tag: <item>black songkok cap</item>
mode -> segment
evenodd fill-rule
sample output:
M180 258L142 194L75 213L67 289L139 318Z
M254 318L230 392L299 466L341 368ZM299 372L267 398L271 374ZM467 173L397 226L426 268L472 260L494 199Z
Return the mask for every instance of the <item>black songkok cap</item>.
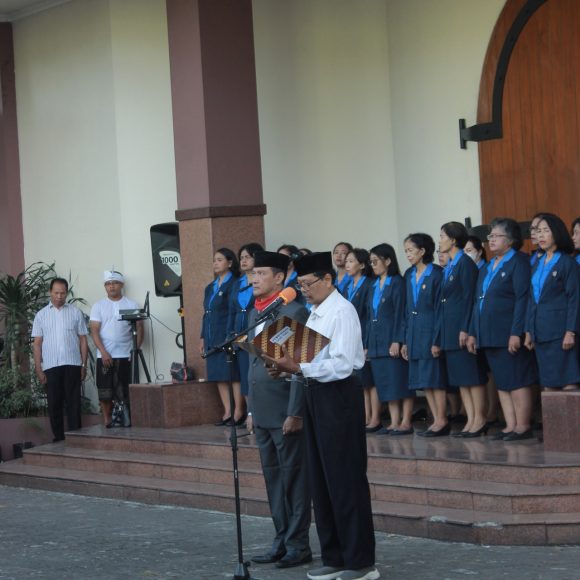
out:
M333 270L332 253L330 252L318 252L303 256L294 262L295 270L298 276L302 276L318 272L326 272L331 273Z
M290 258L287 255L275 252L263 251L259 251L254 254L254 267L267 267L276 268L285 272L287 271L290 262Z

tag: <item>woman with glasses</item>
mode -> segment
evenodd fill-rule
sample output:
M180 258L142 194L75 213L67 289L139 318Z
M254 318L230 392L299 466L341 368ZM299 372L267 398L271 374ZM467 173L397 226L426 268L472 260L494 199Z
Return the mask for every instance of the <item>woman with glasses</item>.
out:
M254 256L256 252L263 251L263 247L257 243L249 243L242 246L238 252L238 257L240 266L241 274L240 278L235 282L231 297L229 312L228 331L228 335L231 336L244 330L248 325L248 315L254 304L254 300L252 284L252 273L254 266ZM249 356L247 352L238 348L236 350L236 362L240 378L240 386L242 396L247 399L249 386L248 382Z
M390 414L390 425L382 429L378 432L394 436L413 434L412 419L414 398L408 387L408 364L401 356L401 347L405 340L405 302L406 296L404 280L401 276L394 248L390 244L382 243L370 249L370 262L375 278L369 296L366 335L367 355L370 360L374 381L380 402L387 402Z
M239 274L239 266L237 258L233 251L227 248L221 248L214 254L213 263L214 281L206 286L204 300L204 309L199 350L202 355L214 347L224 342L227 336L231 295L234 290ZM229 424L232 420L237 424L241 425L245 419L244 408L244 401L240 391L239 374L236 366L228 364L225 352L219 352L209 356L206 360L207 380L217 383L219 395L224 409L222 420L218 422L216 426ZM233 371L235 409L231 409L229 394L230 366Z
M368 307L369 293L371 292L373 283L371 279L372 271L369 260L370 256L367 250L359 248L355 248L347 254L345 262L345 272L351 277L341 294L355 307L358 315L363 333L369 316ZM381 427L380 414L381 406L374 383L370 363L367 359L364 366L357 373L364 389L366 420L366 429L368 433L377 432Z
M519 251L523 244L521 231L517 222L509 218L495 218L491 224L491 232L488 238L490 251L493 257L479 275L467 348L475 354L478 350L483 353L492 372L497 386L501 406L507 426L494 436L495 440L515 441L532 437L531 423L532 405L532 386L537 381L535 361L530 351L523 347L523 341L531 275L528 257Z
M481 240L477 236L469 235L468 240L465 246L464 251L466 255L472 259L480 271L487 263L487 258L485 249Z
M530 294L525 345L530 349L535 349L541 386L548 390L558 389L575 390L580 380L579 348L576 335L580 330L580 269L571 254L575 251L573 241L563 221L555 214L545 213L540 216L536 232L538 244L543 253L533 269Z
M460 394L467 417L467 421L463 429L454 436L469 438L478 437L487 431L486 419L487 411L486 389L487 377L484 361L466 348L478 274L478 270L473 261L465 254L464 249L468 239L468 232L464 225L458 222L449 222L442 225L440 233L439 250L449 254L449 262L445 268L441 292L440 306L437 315L437 334L444 357L448 382L452 385L459 386Z
M405 255L411 266L404 275L406 291L406 329L405 342L401 350L402 357L409 362L409 391L420 389L424 390L434 421L427 430L416 434L427 437L436 437L449 435L450 430L446 410L446 384L444 367L440 359L441 351L436 335L436 314L439 307L441 290L443 279L443 270L437 265L433 264L435 245L433 240L428 234L416 233L408 236L404 242Z
M575 258L578 264L580 265L580 216L574 220L572 224L571 233L574 245L576 257Z

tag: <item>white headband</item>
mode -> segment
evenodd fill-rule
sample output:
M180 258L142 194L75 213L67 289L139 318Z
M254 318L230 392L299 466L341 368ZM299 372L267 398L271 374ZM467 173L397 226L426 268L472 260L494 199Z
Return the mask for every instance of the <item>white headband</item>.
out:
M122 274L118 272L108 270L103 272L103 279L104 283L112 281L116 281L122 283L124 283L124 278Z

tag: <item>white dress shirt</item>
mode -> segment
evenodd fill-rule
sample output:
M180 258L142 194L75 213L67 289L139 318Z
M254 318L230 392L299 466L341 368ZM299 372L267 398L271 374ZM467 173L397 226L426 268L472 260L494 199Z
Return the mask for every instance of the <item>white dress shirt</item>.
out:
M31 333L32 337L42 337L42 367L43 371L56 367L65 365L82 366L79 337L88 333L83 313L76 307L66 302L61 308L57 308L50 302L46 307L40 310L35 316Z
M355 369L357 370L363 367L365 361L360 322L357 312L353 305L335 289L321 304L313 307L308 320L306 326L327 337L331 342L322 349L310 363L301 363L300 365L303 375L323 383L344 379L350 376Z

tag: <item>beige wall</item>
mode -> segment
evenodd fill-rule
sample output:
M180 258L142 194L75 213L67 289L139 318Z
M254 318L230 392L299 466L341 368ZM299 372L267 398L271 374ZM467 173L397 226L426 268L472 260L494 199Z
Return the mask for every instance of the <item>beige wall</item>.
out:
M269 214L266 218L266 239L271 248L286 240L319 249L330 248L335 240L344 238L365 247L383 240L394 244L401 250L403 237L412 231L424 230L436 237L442 222L452 219L461 221L469 215L476 225L481 219L477 146L470 143L467 151L459 149L458 118L465 117L470 125L475 122L480 75L487 44L504 0L253 0L264 192Z
M397 206L395 191L389 88L386 3L382 0L253 0L258 97L264 196L268 209L265 223L267 243L272 249L284 242L296 243L317 250L330 249L338 239L347 238L365 247L383 240L396 240L398 235L396 222Z
M75 0L66 4L18 21L14 25L17 94L26 262L55 261L60 274L72 272L77 294L86 298L91 304L103 296L102 270L113 265L127 275L127 294L142 303L146 290L153 290L149 229L152 224L173 220L176 202L165 0ZM171 360L182 360L171 333L155 322L158 370L168 378ZM178 299L156 299L152 297L151 312L175 330L179 330L180 322L176 314Z

